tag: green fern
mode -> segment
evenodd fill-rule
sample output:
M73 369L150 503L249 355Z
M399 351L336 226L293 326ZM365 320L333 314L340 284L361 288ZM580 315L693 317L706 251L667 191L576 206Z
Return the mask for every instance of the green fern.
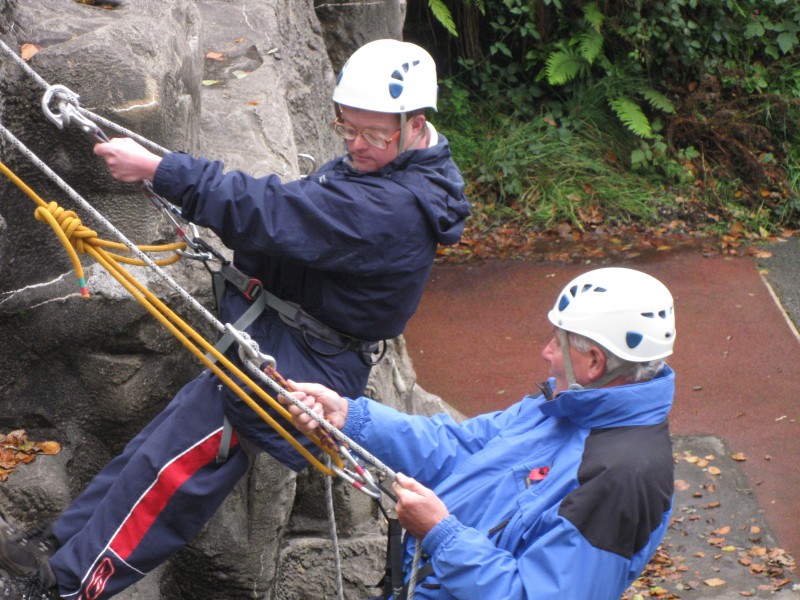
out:
M601 33L595 29L592 29L577 36L577 41L581 56L592 65L597 57L601 55L603 48L604 39Z
M545 72L549 85L561 85L570 81L575 78L587 68L587 61L580 55L571 49L563 49L552 52L547 58L545 68Z
M443 0L428 0L429 7L435 18L449 33L455 37L458 37L457 29L450 11Z
M663 112L671 114L675 114L676 112L674 105L665 95L649 87L646 87L639 90L639 92L652 107Z
M595 31L600 32L605 18L603 13L600 10L595 2L589 2L584 8L584 19Z
M633 133L638 136L646 139L650 139L654 137L649 121L639 105L628 97L621 96L609 100L609 105L623 124Z

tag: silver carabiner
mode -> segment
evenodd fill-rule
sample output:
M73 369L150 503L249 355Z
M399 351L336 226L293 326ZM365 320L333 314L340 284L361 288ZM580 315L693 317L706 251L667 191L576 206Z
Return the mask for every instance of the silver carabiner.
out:
M41 104L44 115L61 130L67 125L74 124L86 133L92 135L98 139L107 141L106 136L95 123L84 116L78 109L80 97L66 86L60 85L52 85L47 88L42 98ZM54 97L58 112L54 112L52 106Z
M265 364L271 367L276 367L276 361L272 356L261 353L257 342L254 340L245 332L237 330L231 323L225 323L225 330L235 339L239 346L239 358L244 363L249 363L256 366L260 370Z

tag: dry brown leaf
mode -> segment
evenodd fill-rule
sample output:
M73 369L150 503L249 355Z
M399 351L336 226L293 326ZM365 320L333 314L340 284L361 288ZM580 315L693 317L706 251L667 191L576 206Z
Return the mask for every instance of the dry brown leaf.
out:
M742 452L739 452L732 454L731 457L734 461L743 462L747 460L746 454Z
M710 578L710 579L703 580L705 584L711 587L718 587L724 585L725 585L725 581L719 578Z
M23 60L27 62L36 54L44 48L41 45L33 43L25 43L20 46L20 56Z
M15 430L7 434L5 443L11 445L18 446L24 444L27 440L27 431L19 429L21 430Z
M715 530L712 533L716 535L722 536L726 535L731 531L731 527L726 525Z
M214 51L208 51L205 55L205 57L211 60L222 61L226 60L227 56L223 53Z
M61 450L61 446L58 442L54 441L44 441L36 444L42 453L48 455L54 455L58 454Z

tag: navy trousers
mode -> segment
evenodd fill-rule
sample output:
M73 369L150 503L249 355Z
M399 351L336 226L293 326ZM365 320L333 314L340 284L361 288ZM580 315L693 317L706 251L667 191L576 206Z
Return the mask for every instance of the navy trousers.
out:
M54 523L54 533L61 546L50 560L62 596L79 600L100 600L115 595L157 567L197 535L241 477L247 472L251 459L238 442L242 439L271 454L288 467L300 471L308 462L214 375L207 370L181 389L167 407L125 447L123 453L108 463ZM288 379L320 382L351 398L362 394L370 371L351 350L328 358L309 350L299 332L284 325L276 315L265 314L248 330L263 351L276 357L279 372ZM236 430L226 462L216 461L222 436L223 417L227 415ZM317 446L294 429L297 439L316 454Z

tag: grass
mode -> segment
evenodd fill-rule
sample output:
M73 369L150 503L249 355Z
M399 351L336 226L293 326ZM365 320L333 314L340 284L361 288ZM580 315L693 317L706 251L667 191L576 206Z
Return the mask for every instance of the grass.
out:
M519 231L544 233L568 226L581 232L627 224L656 228L667 222L680 221L686 229L720 236L735 226L757 237L797 226L800 209L800 165L790 157L800 150L788 151L785 159L769 166L770 178L757 185L736 176L735 166L707 150L687 152L668 148L662 140L646 142L628 133L605 107L587 102L564 111L542 109L541 117L525 118L494 114L489 104L466 104L462 96L457 106L446 106L436 117L437 125L450 141L454 158L464 174L479 228L512 227ZM631 152L645 147L651 159L639 170L631 168ZM760 149L752 148L751 156L759 156Z

